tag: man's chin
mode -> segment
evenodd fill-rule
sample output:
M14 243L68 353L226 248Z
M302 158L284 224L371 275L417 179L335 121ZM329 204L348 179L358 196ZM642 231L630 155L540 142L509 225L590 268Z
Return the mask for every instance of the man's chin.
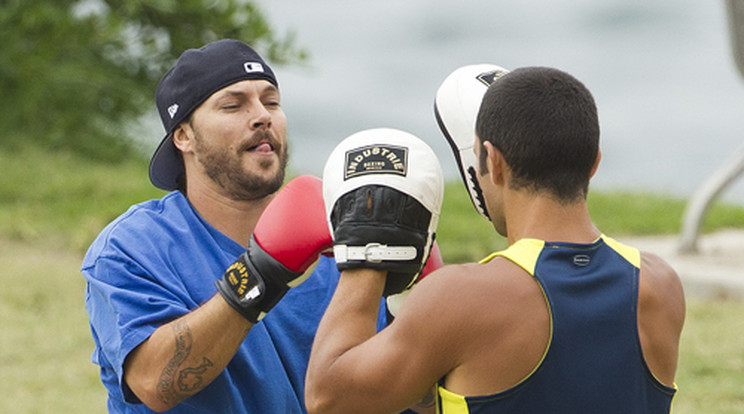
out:
M244 170L240 178L236 178L230 181L234 184L230 185L233 198L247 201L260 199L272 194L279 190L283 183L285 175L285 169L277 162L267 168L255 168L248 170Z
M255 172L264 171L268 171L277 169L280 163L280 158L278 154L274 153L262 153L246 152L246 156L243 160L243 164L245 169Z
M230 198L237 201L254 201L262 199L278 191L283 182L283 177L275 177L272 179L262 179L256 176L242 182L234 182L230 187L225 189L230 193Z
M244 169L244 175L251 176L255 179L267 182L274 180L276 175L283 174L280 164L278 160L268 161L250 165Z

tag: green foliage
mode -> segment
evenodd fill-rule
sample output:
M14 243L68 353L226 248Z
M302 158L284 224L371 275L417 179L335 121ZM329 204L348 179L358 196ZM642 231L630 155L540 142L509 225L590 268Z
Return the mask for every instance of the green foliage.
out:
M291 34L279 39L258 8L249 0L85 0L73 1L43 0L4 0L0 10L0 39L4 40L0 53L0 123L4 133L0 145L13 149L30 138L36 143L54 149L65 148L88 156L111 161L128 157L134 144L127 137L127 128L142 115L154 109L154 88L165 71L183 51L223 37L237 38L253 45L270 60L279 63L305 58L304 52L296 49Z

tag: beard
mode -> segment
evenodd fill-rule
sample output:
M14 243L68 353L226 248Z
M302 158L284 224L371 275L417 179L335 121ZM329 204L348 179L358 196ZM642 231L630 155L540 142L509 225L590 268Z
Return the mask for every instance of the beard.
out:
M257 133L252 142L247 143L239 148L239 153L232 153L227 149L214 146L209 143L195 130L195 150L200 154L199 161L204 168L207 175L211 180L224 190L231 199L237 201L252 201L261 199L276 192L283 184L288 157L287 145L281 145L269 131L262 134ZM268 177L255 173L268 170L274 167L275 159L259 159L257 167L258 171L246 170L243 164L241 155L250 148L263 140L268 141L277 152L279 165L275 173Z

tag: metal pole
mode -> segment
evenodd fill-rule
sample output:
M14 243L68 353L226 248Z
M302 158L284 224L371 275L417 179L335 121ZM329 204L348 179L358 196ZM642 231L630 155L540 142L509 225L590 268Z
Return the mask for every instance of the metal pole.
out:
M688 203L684 213L683 224L678 249L679 253L694 253L698 251L697 245L697 241L702 221L707 210L712 203L723 191L732 182L744 171L744 145L742 145L727 162L711 175L695 193Z
M707 209L729 184L735 180L744 170L744 147L742 145L724 165L711 175L695 193L688 203L684 214L681 235L678 247L679 253L694 253L698 251L697 243L700 227ZM727 12L727 17L733 55L734 60L740 74L744 77L744 0L725 0Z

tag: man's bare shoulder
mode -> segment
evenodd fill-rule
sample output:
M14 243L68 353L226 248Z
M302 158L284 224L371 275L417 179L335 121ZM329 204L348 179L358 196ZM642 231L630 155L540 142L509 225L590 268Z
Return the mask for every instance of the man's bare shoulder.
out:
M519 280L530 279L529 275L519 266L513 262L503 257L497 257L486 263L471 263L448 265L443 267L432 273L419 283L421 286L425 286L429 289L443 288L455 284L462 284L464 289L478 289L483 284L497 284L509 281Z
M498 257L486 263L470 263L445 266L430 274L413 289L406 304L420 312L441 312L447 315L467 313L483 313L484 306L496 310L502 309L507 313L500 313L506 316L509 310L518 305L520 298L533 295L542 301L542 295L537 284L531 276L519 266L504 257Z
M677 319L680 324L684 318L685 308L684 292L681 281L677 273L670 264L660 257L650 252L641 252L641 259L639 295L639 300L641 304L653 309L662 309L671 319Z
M393 325L393 332L414 340L409 342L437 344L431 347L444 370L439 375L447 374L449 385L458 384L463 389L468 389L476 395L496 392L514 385L534 368L547 346L549 331L549 314L543 293L535 279L521 267L505 258L498 257L485 264L450 265L432 273L414 288ZM500 372L505 366L510 374Z
M675 377L677 362L679 340L684 323L686 308L684 294L681 282L675 270L663 259L651 253L642 252L638 294L638 325L642 351L649 369L657 379L668 386L672 386Z
M646 285L655 291L664 296L671 294L683 295L681 281L675 269L667 262L662 258L650 252L641 252L641 266L640 273L641 283Z

